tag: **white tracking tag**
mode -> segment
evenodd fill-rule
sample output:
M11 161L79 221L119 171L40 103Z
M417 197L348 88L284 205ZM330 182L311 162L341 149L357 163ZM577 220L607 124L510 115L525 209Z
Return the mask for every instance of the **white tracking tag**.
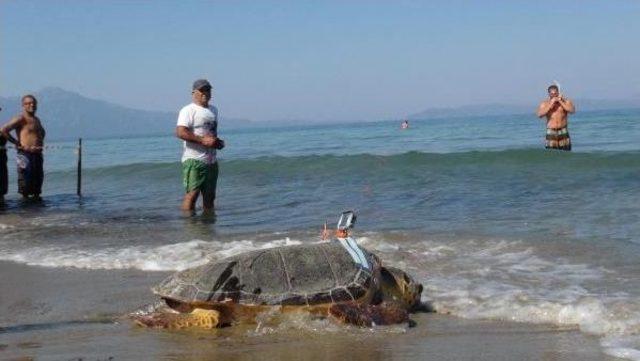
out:
M364 269L370 270L370 266L364 254L360 248L354 240L350 237L346 238L339 238L338 240L342 246L346 249L356 264L361 265Z

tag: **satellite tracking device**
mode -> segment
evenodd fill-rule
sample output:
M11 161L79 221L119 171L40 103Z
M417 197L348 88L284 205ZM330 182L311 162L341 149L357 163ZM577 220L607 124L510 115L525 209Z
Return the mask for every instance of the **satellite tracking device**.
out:
M341 215L338 221L337 228L338 230L345 231L353 227L356 221L356 216L354 212L352 211L346 211L341 213Z
M341 215L338 221L336 233L337 240L348 253L352 257L353 261L361 267L371 271L371 266L362 249L358 245L354 239L349 236L348 231L349 229L353 228L357 217L353 211L344 211Z

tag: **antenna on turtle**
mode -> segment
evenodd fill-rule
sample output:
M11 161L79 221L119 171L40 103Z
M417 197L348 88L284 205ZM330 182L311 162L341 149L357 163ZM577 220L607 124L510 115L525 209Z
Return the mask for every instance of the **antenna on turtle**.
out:
M326 219L323 226L323 230L321 233L321 239L323 240L327 240L329 237L328 225L328 221Z

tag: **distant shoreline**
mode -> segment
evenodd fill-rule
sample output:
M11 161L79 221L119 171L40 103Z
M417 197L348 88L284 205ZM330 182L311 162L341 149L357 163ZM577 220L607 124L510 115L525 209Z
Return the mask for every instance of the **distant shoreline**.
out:
M153 137L172 134L177 114L173 112L134 109L105 101L89 98L77 93L58 88L46 88L34 94L40 99L41 106L38 113L43 120L47 131L49 141L64 141L73 140L81 137L85 139L105 139L138 137L146 135ZM253 121L246 119L221 117L220 126L221 131L244 129L261 129L281 127L314 127L348 125L363 123L388 122L400 122L403 118L415 121L427 121L449 119L520 116L527 115L535 116L535 105L482 104L448 108L434 108L410 115L399 115L393 119L314 120L304 119ZM576 99L578 111L577 116L607 112L633 112L640 111L640 103L626 100L598 100ZM0 97L0 106L4 107L0 115L0 124L19 113L19 97Z

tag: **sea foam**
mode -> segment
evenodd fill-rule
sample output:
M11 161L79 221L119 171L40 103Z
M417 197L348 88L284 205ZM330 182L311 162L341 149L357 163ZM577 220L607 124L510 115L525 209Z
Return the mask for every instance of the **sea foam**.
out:
M29 265L55 268L64 267L99 270L118 269L136 269L146 271L176 271L204 264L209 261L223 258L251 250L271 248L278 246L300 244L301 242L287 238L258 243L251 240L245 240L225 242L197 240L153 247L141 246L135 246L120 248L82 249L60 246L36 247L18 250L3 250L0 254L0 260L12 261Z

